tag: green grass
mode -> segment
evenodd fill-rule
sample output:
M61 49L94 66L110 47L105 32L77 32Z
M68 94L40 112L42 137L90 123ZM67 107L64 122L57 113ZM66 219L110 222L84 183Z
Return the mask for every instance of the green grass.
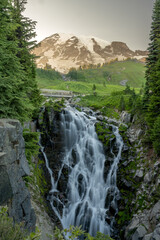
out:
M145 65L135 60L126 60L128 61L116 62L115 62L105 65L102 67L95 69L91 69L79 70L77 71L83 73L85 82L96 83L102 83L114 85L120 85L121 80L128 80L127 84L131 87L138 88L142 86L145 82Z
M81 98L80 105L92 107L96 109L101 109L105 114L110 116L117 117L117 109L119 109L120 102L122 95L124 95L125 107L128 108L129 100L129 95L124 94L123 90L127 87L120 85L121 80L128 80L127 84L132 88L135 87L135 93L139 93L141 87L145 82L144 74L145 70L145 66L139 62L134 60L128 60L121 62L115 62L107 64L102 67L93 69L73 70L71 74L66 75L64 80L62 75L57 72L53 70L37 70L37 79L39 87L42 88L71 91L75 93L80 95ZM93 90L93 85L97 86L96 87L96 96L94 95Z
M66 81L68 82L59 82L57 85L56 82L54 86L48 86L48 88L52 89L65 90L74 91L72 92L83 94L92 94L93 92L92 87L93 89L93 85L92 83L80 82ZM116 91L120 91L124 90L125 87L121 86L112 85L108 85L105 87L101 84L96 84L96 91L98 95L109 95L111 92Z
M92 69L77 70L77 79L68 78L68 81L64 81L61 74L53 70L43 70L37 69L37 78L38 84L40 88L48 88L68 90L67 87L68 85L69 90L82 93L86 93L90 91L92 84L96 84L96 88L97 86L101 92L106 92L102 89L111 85L121 86L120 82L124 80L128 80L127 83L130 87L139 88L145 83L145 65L135 60L128 60L126 61L119 62L115 62L108 64L104 65L103 67ZM117 89L114 90L117 91Z

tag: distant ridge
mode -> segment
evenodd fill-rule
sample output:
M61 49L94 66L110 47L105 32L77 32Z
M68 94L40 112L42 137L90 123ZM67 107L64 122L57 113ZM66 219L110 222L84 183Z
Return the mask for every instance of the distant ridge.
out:
M32 52L37 56L36 63L38 68L44 68L47 66L60 72L64 73L68 72L72 68L78 68L84 66L102 64L108 62L117 58L119 60L124 60L127 58L135 58L139 60L146 58L147 54L147 51L143 51L139 50L133 51L129 49L126 43L116 41L110 42L95 37L77 36L73 35L75 34L56 33L56 34L50 36L41 41L38 45Z

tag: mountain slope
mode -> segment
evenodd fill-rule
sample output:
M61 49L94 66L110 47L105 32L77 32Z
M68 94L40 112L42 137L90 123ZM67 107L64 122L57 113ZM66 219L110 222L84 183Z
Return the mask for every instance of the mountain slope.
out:
M92 65L102 64L110 61L114 59L118 58L118 60L123 60L127 58L135 58L140 59L146 57L147 53L146 51L142 51L138 50L134 52L134 51L130 50L126 44L122 42L117 42L115 41L111 43L101 39L93 37L78 36L78 37L72 34L60 34L56 33L40 42L37 47L32 51L38 57L36 61L38 68L45 68L47 65L52 68L63 73L67 73L70 68L78 68L81 66L93 64Z

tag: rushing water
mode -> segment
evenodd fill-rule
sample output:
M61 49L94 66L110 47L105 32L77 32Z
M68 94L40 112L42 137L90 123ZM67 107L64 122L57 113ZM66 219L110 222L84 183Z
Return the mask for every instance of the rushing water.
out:
M99 141L96 133L94 124L96 120L95 116L89 117L83 112L80 112L74 109L69 109L61 114L61 131L64 138L64 157L62 161L62 166L59 172L59 177L55 183L52 172L49 166L48 160L44 152L43 153L46 161L46 165L50 173L52 188L50 192L50 202L53 209L61 222L63 227L67 228L71 225L80 226L94 237L97 231L107 234L112 234L113 228L115 221L114 217L118 210L117 205L117 201L119 198L119 191L116 185L116 177L118 164L121 154L123 143L117 127L112 126L112 131L116 138L114 148L118 149L114 152L111 146L110 155L112 155L113 159L107 174L106 179L104 179L104 169L106 158L104 152L102 143ZM60 199L56 197L58 183L64 165L70 169L68 179L68 183L66 183L67 195L67 199L66 203L62 203ZM60 214L54 203L56 200L56 205L62 205L62 214ZM110 209L115 213L111 216ZM109 222L105 220L109 218Z

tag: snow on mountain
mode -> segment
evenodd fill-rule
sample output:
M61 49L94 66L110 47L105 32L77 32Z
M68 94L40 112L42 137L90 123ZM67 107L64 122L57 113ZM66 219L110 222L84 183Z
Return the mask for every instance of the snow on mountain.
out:
M139 59L143 58L147 56L147 52L138 50L134 52L134 51L130 50L126 44L122 42L109 42L95 37L77 36L73 35L75 34L56 33L56 34L46 38L37 45L33 52L37 57L36 62L38 68L45 68L47 65L56 70L60 72L64 73L68 72L70 68L78 68L81 66L93 64L92 65L102 64L110 61L117 58L119 60L124 60L129 57L131 58L135 58Z

